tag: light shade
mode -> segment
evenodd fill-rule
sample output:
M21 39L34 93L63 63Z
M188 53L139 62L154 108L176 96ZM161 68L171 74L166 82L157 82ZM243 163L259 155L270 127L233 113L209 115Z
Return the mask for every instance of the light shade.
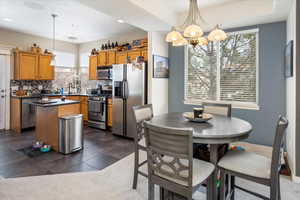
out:
M172 42L182 39L182 35L177 31L173 30L174 31L169 32L166 37L166 42Z
M201 37L203 34L203 32L200 26L199 26L192 24L193 25L189 25L186 29L185 27L184 33L184 37L193 38L197 37Z
M205 37L202 37L198 38L198 45L199 45L203 46L208 45L208 41Z
M221 41L226 39L227 37L227 35L223 30L218 27L217 27L208 35L208 39L211 41Z
M181 39L177 40L172 43L173 46L184 46L188 44L188 42L183 36Z

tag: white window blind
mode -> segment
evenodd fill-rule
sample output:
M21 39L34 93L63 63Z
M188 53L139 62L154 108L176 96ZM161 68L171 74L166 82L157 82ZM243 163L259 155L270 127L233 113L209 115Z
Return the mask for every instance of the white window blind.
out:
M75 54L67 52L57 51L54 52L56 61L56 67L62 67L71 68L75 67Z
M258 70L258 30L249 30L247 31L230 33L227 39L224 41L216 43L212 46L198 46L194 48L190 46L186 50L185 83L185 103L192 104L198 104L205 101L222 102L231 103L236 107L241 107L258 108L258 78L257 74Z
M80 58L79 56L80 62L80 67L88 67L89 65L89 60L90 52L83 52L85 53L80 53Z

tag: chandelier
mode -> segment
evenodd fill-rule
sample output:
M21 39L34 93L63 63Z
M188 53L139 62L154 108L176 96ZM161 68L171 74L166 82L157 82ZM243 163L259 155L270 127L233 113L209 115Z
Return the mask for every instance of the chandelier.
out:
M221 29L219 25L218 25L209 33L207 37L203 36L204 34L200 26L200 22L203 21L200 12L198 5L197 0L189 0L190 2L188 15L184 23L180 26L176 27L172 27L172 31L168 33L166 37L166 42L170 42L174 46L182 46L190 44L195 47L195 46L200 45L207 45L211 42L216 41L221 41L226 39L227 38L227 34Z

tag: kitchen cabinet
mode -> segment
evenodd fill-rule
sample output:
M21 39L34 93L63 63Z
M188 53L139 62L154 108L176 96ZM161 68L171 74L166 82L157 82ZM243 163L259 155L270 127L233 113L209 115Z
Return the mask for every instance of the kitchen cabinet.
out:
M52 57L52 55L47 55L30 52L16 50L14 53L14 80L54 80L54 67L50 65Z
M22 124L21 118L22 114L22 109L21 105L22 103L22 99L20 98L11 98L10 103L10 129L18 133L21 133L22 129L21 123Z
M86 121L88 120L88 97L86 96L82 96L80 97L81 107L81 114L83 114L83 120Z
M130 59L131 61L135 61L138 56L141 56L141 51L137 50L133 50L135 51L128 51L127 55Z
M141 52L141 56L143 56L145 61L148 61L148 50L142 50Z
M51 55L39 55L39 59L38 76L38 80L54 80L54 66L52 66L50 65L52 57Z
M17 80L36 80L38 69L38 54L29 52L17 51L18 52L14 52L14 79Z
M116 64L123 64L127 63L127 52L117 52L116 55Z
M110 66L114 64L116 64L116 51L108 51L107 54L107 65Z
M89 57L89 80L97 80L97 69L98 63L97 65L98 60L98 56L94 55L93 55Z
M105 51L100 51L98 55L98 66L106 66L107 62L107 52Z
M108 100L108 111L107 112L108 114L107 118L108 122L107 123L109 127L112 127L112 121L113 117L112 112L112 100L110 97Z

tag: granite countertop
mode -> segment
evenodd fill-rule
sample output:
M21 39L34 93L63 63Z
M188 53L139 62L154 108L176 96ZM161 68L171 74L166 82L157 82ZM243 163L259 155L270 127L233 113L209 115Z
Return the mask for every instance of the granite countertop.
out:
M90 96L87 94L62 94L64 95L60 94L32 94L34 95L26 96L19 96L11 95L12 98L18 98L22 99L25 98L23 99L28 98L40 98L44 96L50 96L48 97L55 96Z
M44 107L49 107L58 106L72 104L77 104L81 102L79 101L71 100L67 100L67 99L64 101L63 101L59 99L55 99L51 100L47 103L41 103L41 101L33 102L28 104L30 104L35 106Z

